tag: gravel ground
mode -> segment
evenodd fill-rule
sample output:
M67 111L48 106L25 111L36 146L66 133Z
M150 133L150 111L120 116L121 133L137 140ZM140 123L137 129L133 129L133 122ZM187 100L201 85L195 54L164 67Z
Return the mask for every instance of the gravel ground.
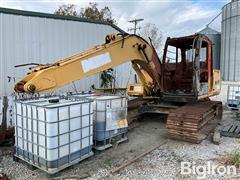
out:
M202 142L201 144L194 144L168 139L165 128L164 129L165 123L150 118L139 123L138 126L129 132L129 142L119 145L117 150L113 149L113 148L92 157L57 174L53 179L65 179L62 177L71 177L71 179L81 179L86 178L91 180L100 179L171 179L195 179L201 176L195 174L185 175L181 175L181 162L195 162L195 166L202 165L206 165L208 162L214 165L222 165L225 155L239 148L240 148L240 139L234 138L222 137L221 140L220 145L213 144L210 137ZM0 170L8 175L12 179L50 179L45 173L38 169L33 171L29 170L26 165L12 161L11 155L0 155ZM117 167L160 143L165 141L167 139L167 143L161 146L132 164L124 168L120 172L113 174L109 173L116 167ZM240 170L238 169L237 175L222 175L216 174L212 175L208 175L203 179L240 179ZM225 110L221 127L226 125L237 118L236 114ZM10 148L5 149L0 148L0 152L7 154Z
M214 165L219 166L223 165L222 161L224 156L225 155L240 147L240 140L235 138L231 138L223 137L220 145L214 145L208 140L203 141L200 145L195 145L187 143L181 143L174 141L168 141L168 143L155 150L151 153L140 159L134 163L132 165L128 166L117 174L113 174L109 173L109 169L102 169L88 179L92 180L97 179L139 179L176 179L192 179L194 180L203 176L201 175L192 174L190 175L181 175L181 162L194 162L198 165L207 165L207 161L208 162ZM240 169L238 169L237 174L228 176L227 174L222 176L217 174L208 175L203 179L220 179L224 180L229 179L240 179Z

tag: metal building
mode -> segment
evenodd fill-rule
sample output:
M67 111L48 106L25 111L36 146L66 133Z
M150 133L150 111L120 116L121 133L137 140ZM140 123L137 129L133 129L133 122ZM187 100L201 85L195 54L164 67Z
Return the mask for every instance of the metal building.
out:
M213 68L216 69L220 69L220 58L221 42L221 33L207 26L206 28L202 29L199 33L209 36L207 37L212 41L213 45Z
M240 81L240 1L238 0L234 0L222 7L222 27L221 48L221 69L222 77L224 81Z
M15 65L27 63L50 63L63 58L93 47L95 45L104 43L106 35L110 33L125 33L119 27L105 22L95 21L87 19L75 17L67 17L50 14L9 9L4 8L0 8L0 37L1 41L0 48L0 96L6 96L12 93L15 82L21 79L28 71L28 67L14 68ZM69 90L73 91L75 87L79 90L89 90L92 85L96 87L100 87L100 76L98 74L76 82L65 87L59 92ZM126 87L128 82L134 79L130 63L119 66L116 69L116 77L117 75L116 87Z

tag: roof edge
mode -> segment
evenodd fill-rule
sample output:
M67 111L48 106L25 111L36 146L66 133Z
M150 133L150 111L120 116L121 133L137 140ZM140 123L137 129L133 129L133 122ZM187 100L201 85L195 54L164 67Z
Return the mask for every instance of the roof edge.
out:
M54 19L66 20L73 21L83 22L90 23L106 25L108 25L120 32L124 34L126 33L126 32L117 26L111 23L105 21L95 20L85 18L70 16L64 16L47 13L37 12L22 10L6 8L0 7L0 13L10 14L26 16L37 17L47 18Z

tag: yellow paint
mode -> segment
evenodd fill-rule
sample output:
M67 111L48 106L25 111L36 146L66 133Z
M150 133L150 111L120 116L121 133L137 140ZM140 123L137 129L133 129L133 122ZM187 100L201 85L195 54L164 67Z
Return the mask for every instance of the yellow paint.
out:
M138 96L145 96L153 94L152 92L160 89L160 84L158 75L151 60L154 52L153 48L143 39L141 37L134 35L128 35L124 36L118 35L109 35L107 43L97 46L82 53L60 60L53 64L39 65L15 85L15 92L26 92L30 93L47 91L59 88L73 81L81 79L127 62L131 61L133 69L135 70L141 83L129 84L128 89L127 88L129 95ZM197 97L197 99L201 99L219 94L221 86L220 70L213 70L213 86L210 80L208 82L208 87L213 87L213 90L209 89L207 94ZM146 57L144 54L140 47L145 47L145 51ZM24 88L19 88L20 84ZM29 88L34 87L36 88Z
M144 89L144 85L141 83L138 83L134 84L128 84L127 91L128 95L135 96L145 96L146 93Z
M221 91L221 79L220 70L213 69L213 88L211 91L209 88L208 92L209 93L204 95L198 96L198 100L204 99L209 97L219 95ZM210 87L210 80L208 83L208 87Z
M221 88L221 77L220 70L218 70L214 69L213 72L213 92L211 93L214 93L216 95L220 94Z
M153 52L153 48L143 39L135 35L128 35L123 37L120 35L111 35L110 37L116 36L109 42L95 47L82 53L78 54L72 56L56 62L57 63L36 66L37 67L19 82L15 86L15 92L21 92L18 84L23 84L24 92L32 93L30 86L34 86L35 88L34 92L41 92L55 89L63 86L73 81L78 80L97 73L101 72L110 68L115 67L121 64L131 61L136 70L137 74L141 81L144 86L145 91L149 94L152 89L152 86L159 86L158 78L156 73L152 62L147 60L151 60ZM144 56L143 52L139 50L139 46L144 46L142 45L146 46L145 51L147 55L148 59ZM100 57L108 57L111 59L104 59ZM140 69L145 69L144 74ZM94 67L88 67L89 64ZM97 63L101 64L98 67ZM148 75L146 77L146 71Z
M119 128L123 128L128 127L128 124L127 119L122 119L118 121L118 124Z

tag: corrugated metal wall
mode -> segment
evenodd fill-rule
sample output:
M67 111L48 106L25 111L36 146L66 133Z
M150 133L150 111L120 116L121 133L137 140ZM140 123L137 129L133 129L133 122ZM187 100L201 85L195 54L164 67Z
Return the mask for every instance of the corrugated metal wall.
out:
M232 1L232 2L224 6L222 10L222 28L221 49L221 71L223 79L223 80L228 81L240 81L240 1Z
M1 71L0 78L1 82L0 89L0 95L8 95L13 92L14 80L17 81L26 74L28 70L27 67L19 68L14 68L14 65L32 62L39 63L49 63L82 51L92 47L98 44L104 43L105 36L110 33L117 33L118 31L109 25L91 23L67 20L49 18L28 16L24 15L8 14L0 12L0 37L1 41L0 56L0 66ZM131 73L130 81L134 79L134 74L129 72L132 71L130 63L119 66L116 68L117 80L116 87L125 87ZM100 86L100 79L99 74L74 82L78 90L89 90L92 84L94 84L96 88ZM69 90L73 90L73 85L70 85L60 90L64 91Z

